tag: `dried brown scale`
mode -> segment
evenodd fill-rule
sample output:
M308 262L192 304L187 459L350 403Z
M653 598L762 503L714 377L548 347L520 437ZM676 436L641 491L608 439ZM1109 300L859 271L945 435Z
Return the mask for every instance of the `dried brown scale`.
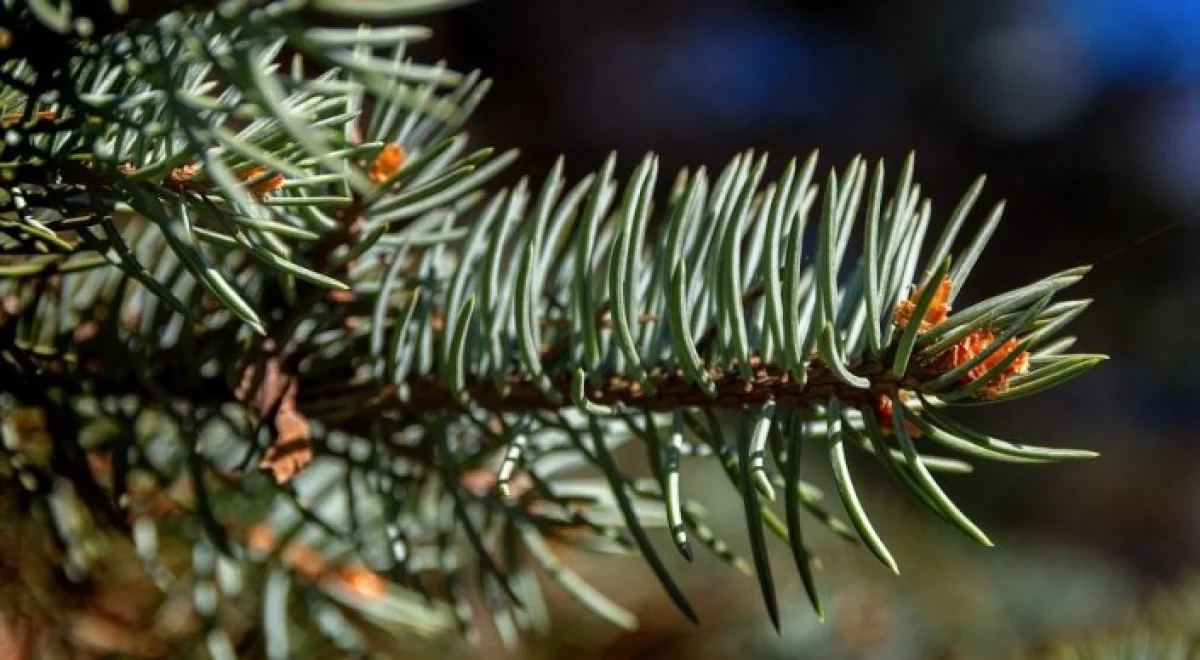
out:
M276 433L259 466L261 470L271 472L277 483L285 483L312 461L311 436L308 419L297 409L298 380L291 374L284 371L277 356L273 342L264 342L263 350L267 353L262 360L248 362L243 371L242 378L235 392L235 397L248 406L261 418L272 418Z

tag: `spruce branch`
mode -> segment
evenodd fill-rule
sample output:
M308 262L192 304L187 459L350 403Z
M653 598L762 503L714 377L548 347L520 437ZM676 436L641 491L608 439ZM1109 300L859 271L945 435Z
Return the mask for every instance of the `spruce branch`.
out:
M984 187L976 180L945 221L931 249L924 239L935 227L932 201L922 196L911 154L890 183L882 163L859 158L819 176L816 152L770 176L767 155L743 152L713 177L704 169L679 172L665 199L658 197L659 159L648 153L625 183L615 180L616 156L572 184L561 161L538 183L487 192L485 183L516 157L469 150L461 125L489 87L484 80L406 61L405 46L427 34L414 26L348 29L304 27L296 17L304 2L228 3L215 12L179 11L96 38L69 39L62 61L37 61L14 40L17 58L0 65L0 115L19 136L0 152L0 390L10 413L44 410L51 458L44 461L27 433L7 433L4 451L32 502L66 479L81 504L119 530L167 528L196 552L165 584L210 583L220 561L261 576L256 585L222 597L261 610L277 654L287 650L292 589L338 649L370 647L368 629L387 620L422 638L455 624L471 637L478 629L471 591L486 595L491 624L509 641L546 626L538 570L607 621L630 629L637 621L557 559L555 544L643 557L683 613L701 619L656 549L651 531L665 531L689 563L698 545L758 580L771 621L779 621L765 530L788 546L818 617L823 614L801 512L899 571L855 481L852 457L881 462L897 484L939 517L986 546L991 540L945 493L934 475L970 472L962 459L921 453L929 443L977 459L1033 463L1090 458L1092 452L1025 445L988 436L953 419L953 408L1010 401L1061 384L1095 366L1104 356L1066 353L1071 339L1057 336L1089 303L1054 299L1089 269L1069 269L959 309L953 307L1000 219L1004 203L995 204L969 240L959 240ZM685 498L683 458L717 460L744 507L752 557L742 560L704 521L703 507ZM830 512L823 493L802 479L802 459L827 464L847 521ZM614 455L625 444L646 452L650 478L624 473ZM222 627L207 595L194 604L205 635L244 636ZM3 5L4 26L43 21L32 3ZM301 60L279 61L285 45L329 68L312 75ZM584 468L603 478L567 476Z

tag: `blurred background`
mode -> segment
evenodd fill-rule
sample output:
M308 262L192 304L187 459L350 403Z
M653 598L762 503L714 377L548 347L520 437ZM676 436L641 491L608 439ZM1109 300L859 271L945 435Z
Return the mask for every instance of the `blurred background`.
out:
M842 166L855 154L887 158L894 174L907 150L917 152L917 176L942 222L976 174L988 174L982 206L1008 199L1006 218L964 295L974 300L1083 262L1097 265L1076 294L1098 301L1073 328L1082 351L1110 353L1112 360L1076 382L1034 398L971 413L978 427L1000 436L1100 450L1102 459L1080 464L1036 467L978 464L975 476L946 479L946 488L998 543L993 551L971 546L880 477L866 503L894 540L903 578L889 577L863 552L830 547L819 581L829 600L829 620L819 627L803 599L782 546L775 571L785 594L785 634L777 637L767 622L754 581L713 562L682 571L681 578L707 618L702 629L685 624L639 561L576 561L649 620L640 634L625 638L584 616L570 615L550 656L647 657L724 657L732 653L770 657L1008 657L1084 630L1120 625L1141 596L1196 569L1200 547L1200 354L1192 319L1200 307L1200 34L1200 3L1195 0L947 0L799 2L742 0L481 0L426 20L438 36L415 55L446 60L458 70L483 69L497 84L470 129L477 143L522 148L516 171L539 180L558 154L565 154L572 179L596 168L610 150L620 151L625 174L646 150L661 154L664 172L702 165L718 170L741 148L772 152L777 172L787 158L819 147L825 166ZM746 536L731 492L713 495L731 540Z

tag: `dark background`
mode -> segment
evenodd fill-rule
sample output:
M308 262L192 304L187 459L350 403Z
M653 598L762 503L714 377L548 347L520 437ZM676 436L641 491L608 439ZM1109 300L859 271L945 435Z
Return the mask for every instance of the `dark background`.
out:
M997 436L1098 450L1100 460L1061 466L978 465L976 474L949 482L946 489L990 532L1000 548L1049 543L1092 557L1144 587L1171 582L1194 567L1200 539L1200 458L1195 446L1200 429L1200 353L1191 319L1200 308L1200 269L1194 255L1200 221L1200 3L1195 0L1069 0L965 2L958 0L795 2L748 0L483 0L424 19L438 35L414 54L421 59L446 59L456 70L482 69L496 85L469 127L476 143L523 150L514 172L539 180L561 152L573 180L596 168L609 151L618 150L626 174L646 150L660 153L664 172L701 165L719 170L740 149L770 151L776 172L788 158L819 147L825 167L844 164L856 153L887 159L894 174L907 150L917 152L917 178L934 202L935 222L942 222L976 174L989 175L980 209L1007 198L1006 219L976 270L964 298L976 299L1080 263L1096 263L1096 269L1072 294L1097 300L1071 331L1081 337L1078 350L1111 354L1112 359L1081 379L1035 398L978 411L976 424ZM931 525L927 544L953 533ZM763 619L760 605L749 602L746 620ZM908 552L909 565L935 550ZM744 580L744 590L756 598L754 580Z

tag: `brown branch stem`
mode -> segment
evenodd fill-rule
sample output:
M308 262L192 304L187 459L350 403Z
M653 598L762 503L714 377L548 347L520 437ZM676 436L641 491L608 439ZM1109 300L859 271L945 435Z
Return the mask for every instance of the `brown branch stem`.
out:
M841 381L822 365L810 366L805 384L798 384L789 373L775 366L763 365L753 358L754 374L750 379L741 378L736 369L709 368L709 374L716 386L716 396L710 396L679 372L653 371L649 378L655 390L650 394L636 381L617 376L610 377L590 387L586 394L591 401L604 405L621 404L631 409L662 411L684 406L702 406L732 408L760 404L770 399L785 405L796 405L836 398L848 405L858 406L872 404L877 397L902 390L918 390L921 383L936 374L934 367L915 364L903 377L895 377L882 362L865 363L851 370L857 375L867 378L871 384L867 389L856 388ZM346 409L346 399L363 401L368 386L348 389L341 398L327 391L318 399L305 402L304 410L313 417L330 421L383 413L420 414L464 409L452 391L434 377L421 377L408 381L408 396L402 400L392 388L376 392L373 403L355 410ZM479 380L466 386L472 405L493 411L556 410L571 405L569 374L559 374L551 378L552 389L558 394L558 401L552 400L532 382L517 376L510 376L502 389L490 381Z

